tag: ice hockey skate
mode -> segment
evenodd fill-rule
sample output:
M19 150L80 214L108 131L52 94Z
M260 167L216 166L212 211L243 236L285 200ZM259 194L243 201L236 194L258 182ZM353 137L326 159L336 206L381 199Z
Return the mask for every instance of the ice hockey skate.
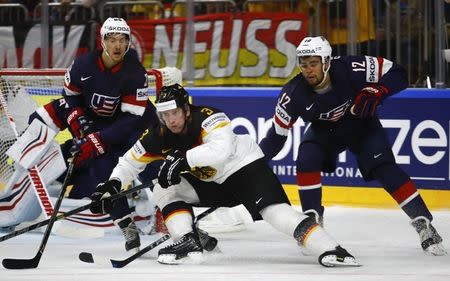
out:
M130 217L127 217L118 222L118 226L119 226L126 241L125 243L125 247L126 251L134 250L132 251L138 251L140 246L140 240L138 228L136 226L134 222Z
M198 233L200 242L204 250L210 252L216 249L217 250L219 249L215 247L218 245L218 240L214 237L210 236L207 232L199 228L197 228Z
M179 240L172 244L166 247L159 250L158 255L158 262L164 264L198 264L203 262L203 248L200 242L198 234L193 231L182 236Z
M430 221L426 217L420 216L412 220L411 223L416 230L419 235L422 249L425 253L429 255L440 256L446 255L447 253L442 244L442 240L441 236L437 233L436 229L432 226Z
M338 246L334 249L336 250L328 251L320 255L318 260L320 264L326 267L350 267L361 266L360 264L356 262L355 257L350 254L343 248L340 246Z

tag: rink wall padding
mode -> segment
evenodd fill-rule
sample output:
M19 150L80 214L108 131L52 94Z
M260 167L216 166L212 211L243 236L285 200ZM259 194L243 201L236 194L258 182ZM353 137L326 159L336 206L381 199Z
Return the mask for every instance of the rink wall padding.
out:
M383 125L387 131L397 163L410 175L419 188L421 194L432 209L450 209L450 89L407 89L385 100L378 112ZM265 135L270 126L280 87L198 87L188 89L192 96L195 104L215 106L225 111L232 121L233 126L236 133L249 134L259 142ZM365 182L358 169L354 158L349 152L344 152L339 157L337 168L333 174L323 174L324 194L323 200L326 205L344 205L370 207L397 207L396 203L381 187L376 181ZM306 125L302 120L298 120L282 151L269 163L284 185L289 197L293 204L298 204L299 200L296 183L295 162L297 154L297 148L301 140ZM35 96L39 104L47 102L56 96ZM58 140L64 139L68 135L59 135Z

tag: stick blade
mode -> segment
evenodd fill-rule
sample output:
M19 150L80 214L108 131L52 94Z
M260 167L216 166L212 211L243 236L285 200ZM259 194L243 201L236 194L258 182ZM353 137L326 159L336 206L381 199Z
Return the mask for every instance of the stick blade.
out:
M129 263L128 260L116 260L110 259L111 264L113 268L121 268L125 266Z
M20 259L6 258L2 260L2 265L7 269L28 269L37 268L38 265L40 260L40 256L37 256L32 259Z

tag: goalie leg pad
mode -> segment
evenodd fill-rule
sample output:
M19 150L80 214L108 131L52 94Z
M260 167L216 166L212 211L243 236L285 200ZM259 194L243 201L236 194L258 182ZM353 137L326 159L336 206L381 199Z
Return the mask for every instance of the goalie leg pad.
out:
M13 186L13 189L7 190L0 198L0 227L6 227L16 225L26 221L32 221L39 217L42 211L41 207L29 181L25 180L28 175L24 175L24 180Z

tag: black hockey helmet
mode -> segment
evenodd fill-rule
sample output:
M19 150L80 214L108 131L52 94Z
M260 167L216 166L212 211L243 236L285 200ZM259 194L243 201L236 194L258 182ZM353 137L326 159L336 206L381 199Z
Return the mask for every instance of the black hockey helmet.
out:
M183 107L189 103L189 95L187 91L180 85L177 83L175 84L161 87L159 94L155 102L158 113L159 112L170 110L179 107Z

